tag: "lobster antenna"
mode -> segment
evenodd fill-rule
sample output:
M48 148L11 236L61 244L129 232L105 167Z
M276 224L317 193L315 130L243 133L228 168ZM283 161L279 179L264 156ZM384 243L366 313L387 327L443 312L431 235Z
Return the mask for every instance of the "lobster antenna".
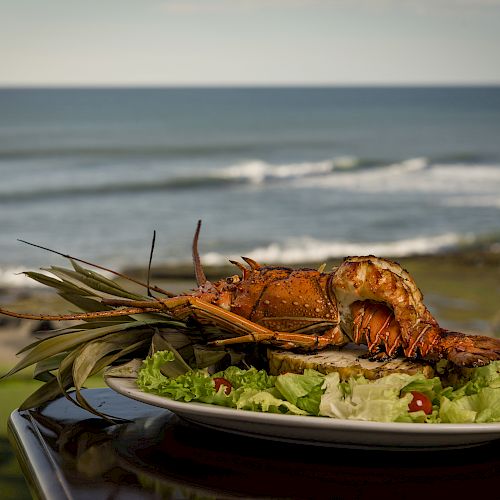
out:
M156 230L154 230L153 233L153 238L152 240L150 253L148 266L147 281L147 295L154 298L152 293L151 290L150 285L151 271L152 261L155 244L156 236Z
M198 250L198 240L201 227L201 220L198 221L193 241L192 250L193 260L196 280L198 287L203 285L208 281L203 270Z
M55 250L36 244L20 239L18 241L26 244L55 254L68 259L85 264L104 271L109 272L117 276L127 280L135 283L143 287L147 287L148 285L142 282L131 277L116 271L72 256L68 254L65 254ZM171 292L169 292L160 288L156 286L152 286L151 289L157 292L165 295L171 297L176 296Z

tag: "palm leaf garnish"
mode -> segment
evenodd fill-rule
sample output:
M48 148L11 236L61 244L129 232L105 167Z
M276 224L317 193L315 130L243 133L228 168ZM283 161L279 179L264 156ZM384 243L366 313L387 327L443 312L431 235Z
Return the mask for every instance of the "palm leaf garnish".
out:
M168 313L135 313L131 308L131 314L118 317L105 315L117 309L101 302L103 298L112 299L152 300L150 296L134 293L99 273L81 266L74 257L59 254L70 259L72 269L56 266L43 269L45 273L26 271L25 275L56 291L58 295L78 309L65 317L83 321L52 332L24 347L18 354L23 354L22 358L4 377L8 377L30 366L34 366L33 378L45 382L19 408L24 409L38 407L54 399L62 394L79 406L103 418L110 418L89 405L80 391L89 377L116 363L125 362L136 357L143 359L153 345L153 338L165 331L177 334L177 344L188 351L186 358L196 361L193 345L198 334L194 332L192 340L186 324L172 318ZM130 280L145 287L149 294L151 290L170 296L174 294L149 284L149 277L147 285L135 279ZM57 315L31 315L32 319L56 319ZM99 318L85 319L85 313L103 313ZM185 366L190 366L171 344L172 349ZM68 390L75 389L75 398L69 397ZM122 273L113 273L127 279Z
M125 280L133 282L150 290L169 296L174 296L171 292L164 290L157 286L149 285L149 279L147 284L129 276L111 269L105 267L61 252L36 244L20 239L18 241L29 245L55 254L70 260L75 267L75 262L79 262L86 265L108 272L118 277L124 278ZM92 273L92 271L81 268L83 271ZM101 278L106 281L105 276L97 275ZM151 252L153 251L155 237L153 237L153 246ZM150 258L152 258L152 252Z

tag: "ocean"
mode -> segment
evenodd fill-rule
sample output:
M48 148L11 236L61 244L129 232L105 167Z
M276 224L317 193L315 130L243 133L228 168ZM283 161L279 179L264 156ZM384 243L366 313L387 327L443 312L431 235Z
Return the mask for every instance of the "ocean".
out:
M61 258L17 241L25 240L116 269L147 265L153 231L157 231L154 265L177 265L191 260L191 242L198 218L204 221L199 245L204 264L220 264L243 255L268 263L295 264L357 254L373 254L392 257L442 252L484 242L500 252L500 87L356 88L212 88L0 89L0 284L24 284L17 272L63 262Z

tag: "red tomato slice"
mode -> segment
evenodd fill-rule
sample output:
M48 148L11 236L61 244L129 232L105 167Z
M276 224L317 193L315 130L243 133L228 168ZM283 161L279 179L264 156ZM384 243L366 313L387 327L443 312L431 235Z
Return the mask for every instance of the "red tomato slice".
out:
M225 386L225 387L224 391L226 395L230 394L232 387L231 383L226 379L221 377L217 377L213 379L214 381L215 387L215 391L218 392L221 386Z
M417 391L410 391L413 397L412 401L408 404L408 410L411 412L422 411L428 415L432 413L432 403L426 395L421 393Z

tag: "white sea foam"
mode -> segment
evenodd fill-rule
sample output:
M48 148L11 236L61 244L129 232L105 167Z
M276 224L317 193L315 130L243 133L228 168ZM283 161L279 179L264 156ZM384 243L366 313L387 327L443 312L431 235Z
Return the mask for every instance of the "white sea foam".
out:
M244 255L264 263L272 263L293 264L305 262L315 262L352 255L370 255L399 257L434 253L455 247L461 244L471 244L476 239L471 235L460 235L453 232L434 236L427 236L384 242L362 242L334 241L323 241L308 237L290 239L282 243L273 243L267 246L256 248ZM239 256L235 255L229 257L216 252L204 254L201 260L208 265L218 265L227 263L228 259L238 260Z
M33 288L42 287L42 284L30 278L23 273L26 269L18 267L0 269L0 286L16 288L26 288L24 287Z
M416 157L385 165L373 165L373 168L355 168L360 166L360 159L354 156L344 156L322 161L282 164L273 164L258 160L251 160L214 171L214 177L244 181L258 185L275 180L289 181L287 187L337 189L376 193L381 192L403 192L407 191L433 193L488 193L500 188L500 169L498 164L466 164L462 163L450 164L434 163L424 157Z
M424 158L415 158L385 166L369 169L357 169L352 171L342 172L335 170L320 179L311 177L295 180L291 185L296 188L303 188L334 189L346 191L373 193L416 192L441 194L474 193L480 194L496 192L500 189L500 170L499 165L431 164Z
M358 167L360 163L360 159L355 156L347 156L347 155L315 162L304 162L280 164L273 164L256 159L247 161L217 170L213 173L215 177L221 177L225 179L241 179L256 184L261 184L268 180L289 180L320 176L332 173L334 171L346 171ZM409 161L408 168L418 168L417 163L419 159Z
M0 268L0 287L13 288L42 288L46 286L24 274L28 269L27 267L23 268L19 267L8 267L4 268ZM113 273L101 270L97 270L99 274L109 279L114 277ZM123 262L123 268L126 264L131 264L123 259L116 259L116 269L121 269L117 262ZM55 277L49 273L39 269L35 272L53 277Z
M268 180L303 178L303 177L321 175L331 172L335 166L335 160L327 160L319 162L308 162L274 165L258 160L253 160L217 170L214 175L224 178L245 180L255 184L260 184Z
M286 186L298 188L335 188L353 190L359 192L405 191L450 192L458 190L466 192L470 190L480 193L491 190L492 186L500 187L500 164L436 163L425 157L417 157L383 165L377 162L371 164L355 156L341 156L316 162L274 164L255 159L217 169L212 172L212 177L242 181L260 185L272 180L290 181ZM370 168L357 168L365 165Z

